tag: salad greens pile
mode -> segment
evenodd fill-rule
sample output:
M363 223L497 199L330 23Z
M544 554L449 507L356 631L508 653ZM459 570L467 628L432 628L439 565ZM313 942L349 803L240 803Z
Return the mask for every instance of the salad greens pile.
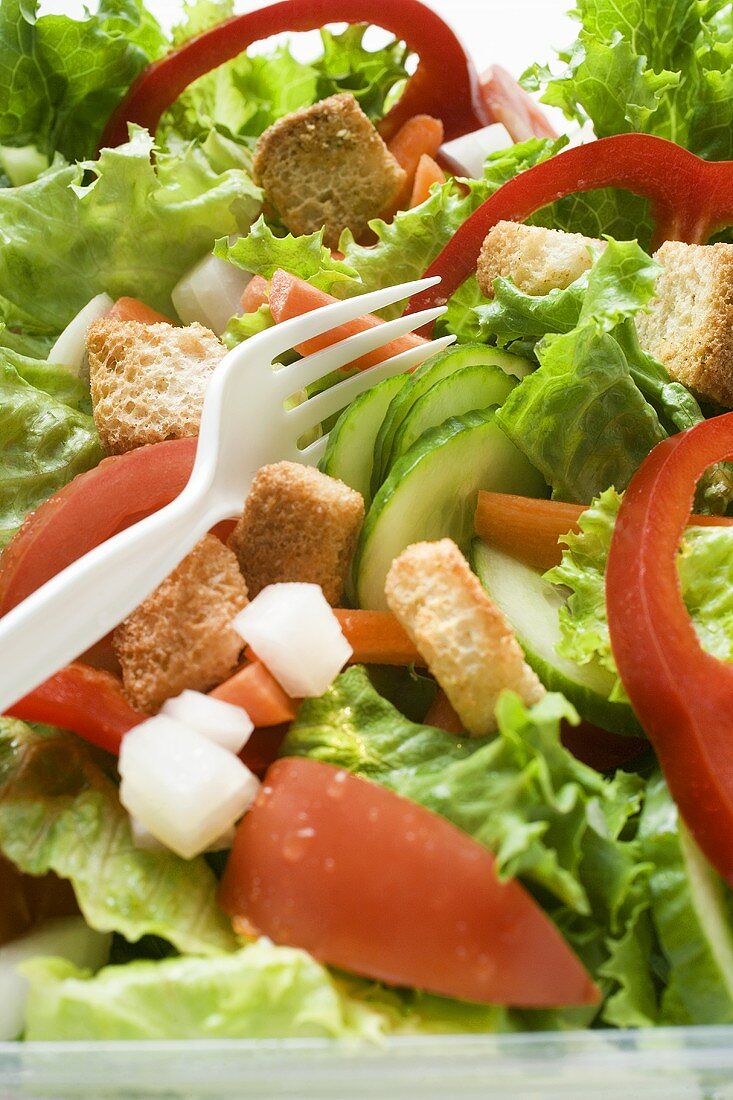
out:
M422 724L431 689L413 673L354 668L342 675L322 698L304 702L281 750L349 770L439 813L494 853L501 876L518 878L555 922L604 992L601 1008L526 1012L463 1003L333 973L302 951L235 936L215 901L218 861L138 848L119 798L114 761L70 733L0 718L0 855L31 876L51 871L70 881L89 928L114 935L113 963L95 975L62 958L36 958L22 966L30 985L25 1036L30 1039L322 1036L376 1038L385 1034L733 1022L733 946L730 891L710 868L680 821L650 750L628 768L604 773L579 762L563 745L563 729L580 721L572 704L555 692L529 710L509 692L498 701L496 736L470 740ZM337 92L349 90L372 120L380 119L399 95L409 74L409 50L399 41L369 50L363 25L322 34L322 56L305 64L286 46L242 55L196 81L164 115L156 135L132 126L127 144L95 154L105 122L144 65L232 13L228 0L194 0L169 38L139 0L105 0L83 20L37 13L34 1L2 0L0 24L0 549L39 503L103 457L92 419L88 383L47 359L58 334L95 294L130 295L173 317L172 288L194 264L208 254L268 279L280 268L342 299L421 275L474 210L509 178L560 151L568 140L531 139L487 158L481 178L436 184L423 204L372 224L372 243L360 243L346 230L336 256L323 243L323 232L294 238L265 207L251 170L254 141L276 119ZM653 298L660 265L648 255L649 222L643 201L605 190L564 199L533 219L539 225L585 232L601 241L588 272L565 289L531 297L503 278L489 302L471 277L451 299L441 325L463 348L478 344L504 350L522 362L521 378L494 416L497 424L560 499L590 505L547 580L559 597L557 654L580 668L594 662L614 678L610 699L625 699L611 652L603 587L608 548L623 489L654 444L704 418L695 397L640 347L634 320ZM733 157L733 23L724 0L578 0L579 39L552 67L532 66L524 82L599 136L635 130L668 137L709 158ZM694 527L678 560L685 599L703 645L721 659L733 661L732 530ZM232 317L222 339L232 347L274 323L267 303L255 313ZM707 480L702 505L722 512L730 503L730 481L722 468Z

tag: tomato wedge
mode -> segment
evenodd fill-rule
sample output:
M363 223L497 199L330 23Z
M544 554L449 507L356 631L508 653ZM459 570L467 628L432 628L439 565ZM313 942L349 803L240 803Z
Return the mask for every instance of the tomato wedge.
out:
M182 491L190 475L195 457L196 438L154 444L103 460L97 467L78 476L30 515L3 553L0 566L0 614L4 614L71 563L116 533L164 506Z
M149 716L131 707L124 695L120 681L110 673L76 662L61 670L12 706L8 712L11 716L25 720L50 724L75 732L93 744L116 755L124 734Z
M240 825L220 889L219 903L238 923L247 922L278 943L302 947L322 961L371 978L477 1002L532 1007L593 1004L600 998L596 986L553 924L517 881L499 882L492 855L469 836L432 812L364 779L315 760L288 757L270 768L255 806Z
M677 553L692 508L697 481L713 463L733 458L733 417L731 413L704 422L659 444L644 461L629 485L615 526L606 573L606 596L611 642L618 670L633 707L654 746L671 793L698 845L728 883L733 885L733 667L703 651L683 600L677 566Z

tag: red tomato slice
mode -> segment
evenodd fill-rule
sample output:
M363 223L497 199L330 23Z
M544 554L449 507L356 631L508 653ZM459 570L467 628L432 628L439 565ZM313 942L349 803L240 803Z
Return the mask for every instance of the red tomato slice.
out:
M118 532L164 506L182 491L192 470L197 440L191 438L154 444L103 460L96 468L78 476L30 515L3 553L0 566L0 614L4 614L71 563Z
M598 990L555 926L517 881L499 882L492 854L467 835L434 813L368 781L315 760L288 757L270 768L257 802L239 828L220 889L219 904L239 922L245 921L278 943L304 948L321 961L371 978L471 1001L537 1008L598 1003Z
M76 662L61 670L11 707L7 713L14 717L25 720L51 724L77 733L87 740L113 754L117 754L123 735L149 716L131 707L124 695L120 681L110 673Z

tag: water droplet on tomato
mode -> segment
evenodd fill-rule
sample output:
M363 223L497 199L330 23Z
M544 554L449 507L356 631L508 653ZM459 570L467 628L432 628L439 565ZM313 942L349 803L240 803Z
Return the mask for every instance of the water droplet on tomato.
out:
M340 770L333 778L326 790L327 796L335 800L340 800L344 797L345 791L345 784L348 774L346 771Z
M284 858L290 862L298 862L305 854L308 841L315 836L315 830L309 827L305 827L294 831L286 835L283 842L282 851Z

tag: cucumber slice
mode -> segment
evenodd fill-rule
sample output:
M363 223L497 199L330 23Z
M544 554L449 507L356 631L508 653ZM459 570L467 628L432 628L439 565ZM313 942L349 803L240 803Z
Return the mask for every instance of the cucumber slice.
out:
M453 346L427 361L410 376L407 386L403 388L390 405L378 433L374 449L374 460L371 489L374 496L386 475L393 439L402 422L415 401L422 397L435 383L463 368L474 365L498 366L508 374L520 378L528 372L529 366L526 360L483 344L465 344Z
M616 679L599 664L579 665L558 655L555 648L561 637L558 613L563 601L558 589L543 579L540 573L477 538L472 544L471 559L474 570L491 597L512 625L528 662L548 690L561 692L573 704L580 715L592 723L612 732L639 736L644 734L629 703L608 699Z
M485 489L534 496L546 493L545 481L495 423L495 409L470 412L427 431L395 465L373 501L362 529L355 564L356 587L360 606L371 609L385 609L384 584L391 562L409 545L418 541L451 537L463 548L467 548L471 538L478 490Z
M327 449L319 465L321 471L344 482L352 488L360 492L368 505L370 497L370 488L375 440L389 405L408 380L407 375L398 375L382 381L361 395L342 413L330 434Z
M441 424L450 417L455 417L476 409L485 409L495 405L501 405L513 388L518 384L516 379L507 374L497 366L476 364L461 369L437 382L411 406L394 437L388 463L388 470L416 442L425 431Z

